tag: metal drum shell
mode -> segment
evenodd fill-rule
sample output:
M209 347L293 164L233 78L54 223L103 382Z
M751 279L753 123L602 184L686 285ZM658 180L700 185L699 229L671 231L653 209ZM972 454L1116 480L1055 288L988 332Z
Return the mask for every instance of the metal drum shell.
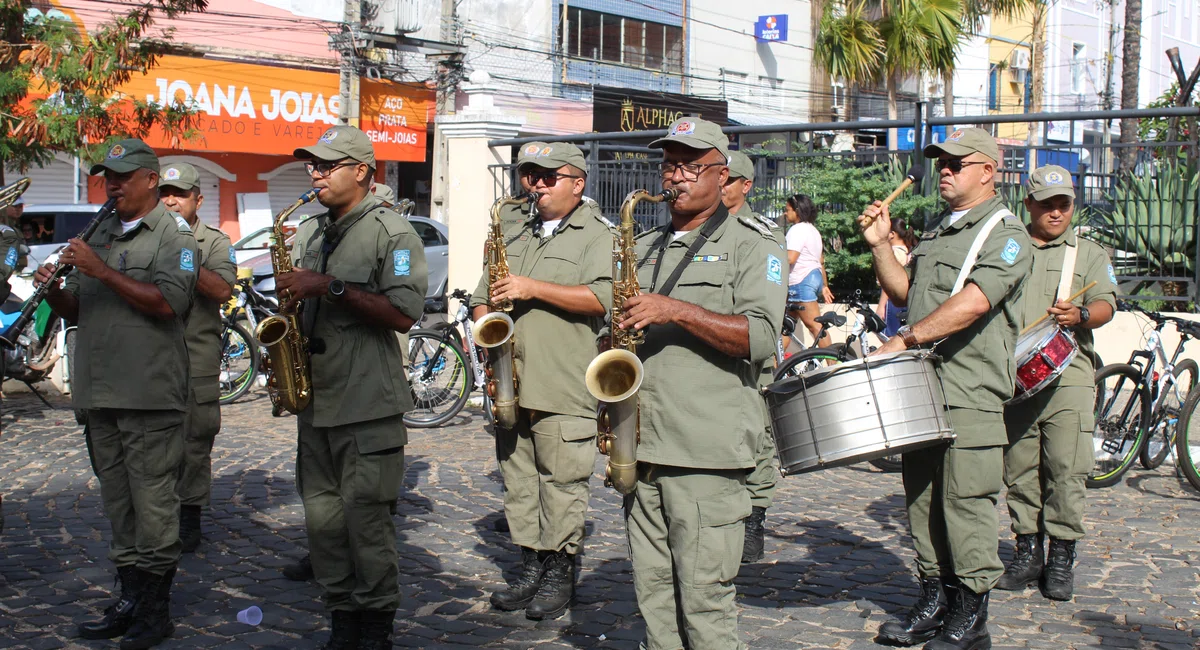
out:
M764 390L783 475L796 474L848 465L949 442L955 439L941 381L936 371L941 359L929 351L919 350L880 355L816 370L769 385Z

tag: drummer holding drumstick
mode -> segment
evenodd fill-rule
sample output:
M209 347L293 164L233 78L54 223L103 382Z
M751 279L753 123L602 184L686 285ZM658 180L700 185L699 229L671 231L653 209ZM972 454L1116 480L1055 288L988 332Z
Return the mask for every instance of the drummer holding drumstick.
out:
M1014 349L1020 325L1020 286L1032 267L1031 245L1024 227L1005 207L994 189L1001 154L995 140L981 128L954 131L944 142L925 147L924 156L936 159L940 196L949 204L946 214L926 228L906 267L896 260L888 240L891 223L886 205L877 200L857 219L873 255L878 280L898 306L907 306L909 324L877 351L881 354L934 345L943 359L941 373L956 439L949 447L925 448L903 455L903 482L921 586L920 598L910 611L880 627L879 641L907 646L930 640L927 650L990 648L987 620L988 594L1004 571L998 555L997 499L1002 486L1003 446L1007 442L1002 404L1012 397L1015 381Z
M1006 422L1010 443L1005 450L1005 483L1008 488L1007 503L1016 537L1016 554L996 587L1002 590L1021 590L1039 579L1043 596L1055 600L1070 600L1073 589L1073 565L1076 541L1084 536L1085 478L1093 464L1094 347L1092 330L1111 321L1115 307L1115 276L1107 253L1097 244L1077 237L1071 226L1075 196L1071 174L1060 166L1045 166L1030 173L1024 202L1032 217L1028 228L1033 244L1033 272L1025 284L1022 315L1025 328L1047 313L1059 327L1072 331L1080 350L1060 377L1026 401L1006 409ZM1066 300L1091 283L1095 285L1082 294L1081 307ZM1043 557L1044 537L1049 536L1049 557ZM1072 275L1069 286L1061 279L1066 272Z

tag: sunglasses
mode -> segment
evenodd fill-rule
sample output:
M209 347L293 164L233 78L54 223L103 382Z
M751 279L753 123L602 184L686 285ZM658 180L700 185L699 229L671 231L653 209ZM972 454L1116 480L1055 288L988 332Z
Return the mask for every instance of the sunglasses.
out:
M526 179L530 186L535 186L540 182L549 187L555 186L560 178L566 178L575 179L584 178L581 176L561 173L554 171L529 171L522 174Z
M945 169L949 169L952 173L956 174L962 171L965 166L987 164L983 161L965 162L960 158L958 159L939 159L936 163L936 168L939 172Z
M342 160L344 161L330 162L306 163L305 167L307 174L311 176L315 172L321 177L328 177L335 170L341 167L359 164L355 161L351 160Z

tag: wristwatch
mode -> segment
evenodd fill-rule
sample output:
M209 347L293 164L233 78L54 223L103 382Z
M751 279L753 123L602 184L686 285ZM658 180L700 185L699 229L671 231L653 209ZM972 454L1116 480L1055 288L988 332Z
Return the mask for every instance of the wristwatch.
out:
M1085 307L1079 307L1079 324L1081 325L1087 323L1088 320L1090 320L1090 314L1089 310Z
M897 335L900 336L905 345L906 349L914 348L919 346L919 343L910 326L906 325L898 330Z
M339 300L345 295L346 289L345 283L339 279L333 279L329 285L328 290L328 296L333 300Z

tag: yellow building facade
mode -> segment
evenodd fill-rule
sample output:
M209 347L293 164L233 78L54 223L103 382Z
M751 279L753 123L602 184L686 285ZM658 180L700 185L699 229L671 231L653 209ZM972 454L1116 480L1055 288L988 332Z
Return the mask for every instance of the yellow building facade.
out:
M990 21L990 31L986 38L989 50L988 111L990 115L1026 113L1030 101L1033 80L1032 57L1033 26L1030 12L1026 11L1012 20L993 16ZM1023 144L1027 142L1028 124L1023 123L997 124L995 134L1002 144Z

